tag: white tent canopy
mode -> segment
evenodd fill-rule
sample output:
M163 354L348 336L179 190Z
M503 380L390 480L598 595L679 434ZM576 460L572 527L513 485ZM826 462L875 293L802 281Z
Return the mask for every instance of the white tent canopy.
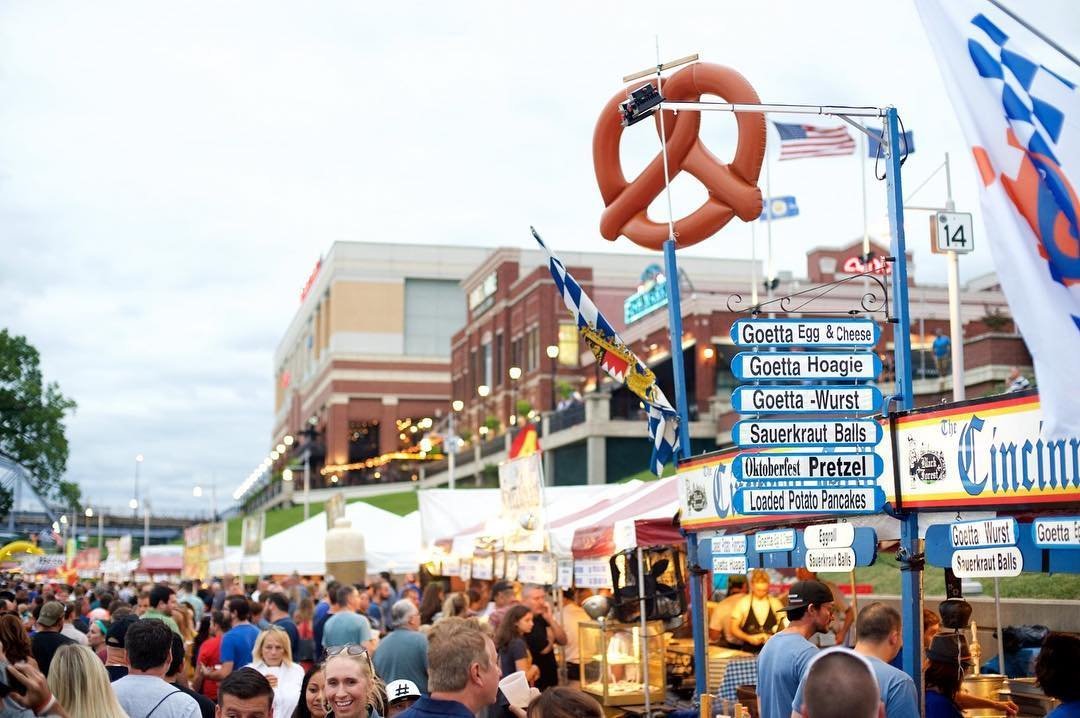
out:
M420 507L425 545L429 546L451 540L450 553L459 556L473 556L476 540L491 533L488 524L499 516L501 508L499 489L476 489L462 490L435 489L420 491ZM633 490L640 482L635 481L624 484L612 484L544 487L545 521L549 526L554 522L578 515L589 515L592 507L620 497Z
M352 523L352 527L364 534L367 566L369 572L391 571L396 573L417 571L420 561L420 521L418 511L403 517L360 501L346 505L345 515ZM325 546L327 529L325 513L321 513L263 540L260 558L260 573L265 574L283 574L295 572L302 574L322 574L326 573Z

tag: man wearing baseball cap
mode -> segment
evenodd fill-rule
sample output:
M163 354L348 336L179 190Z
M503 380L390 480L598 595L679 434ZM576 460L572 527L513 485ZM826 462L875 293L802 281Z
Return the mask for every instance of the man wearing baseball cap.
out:
M413 705L421 696L421 692L414 682L406 679L400 679L390 682L386 687L386 691L388 703L386 718L393 718Z
M75 643L76 642L61 633L64 625L65 608L62 603L55 601L48 601L41 608L37 620L37 629L31 640L31 646L32 652L41 672L47 676L54 654L61 646Z
M785 629L768 639L759 655L757 689L760 718L790 718L792 705L796 691L805 674L809 664L818 650L808 639L827 630L832 621L835 604L829 587L815 580L804 580L792 585L788 595L788 605L780 610L786 611L789 624Z
M111 683L127 675L129 671L129 662L126 647L126 635L129 628L140 619L132 613L123 616L113 621L106 634L106 660L105 667Z

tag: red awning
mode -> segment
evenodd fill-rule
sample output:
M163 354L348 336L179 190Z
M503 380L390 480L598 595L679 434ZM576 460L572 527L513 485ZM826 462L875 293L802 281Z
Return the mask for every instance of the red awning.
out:
M596 521L575 531L572 546L574 559L597 558L608 558L616 552L615 530L617 523L632 521L636 545L644 546L683 543L685 539L673 524L673 518L678 509L678 477L671 477L654 482L643 484L629 500L619 502L606 511L600 511L596 517Z

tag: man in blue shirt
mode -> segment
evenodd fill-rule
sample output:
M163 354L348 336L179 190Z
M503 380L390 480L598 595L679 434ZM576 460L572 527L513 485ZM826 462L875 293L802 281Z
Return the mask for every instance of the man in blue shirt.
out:
M208 669L199 664L205 678L221 681L234 671L246 666L252 662L252 651L259 632L258 628L250 623L250 605L244 596L232 596L226 602L226 611L231 620L231 627L222 638L220 646L220 655L221 667L217 669Z
M805 702L802 706L803 714L807 718L886 718L886 713L879 696L879 691L873 671L866 658L845 647L832 647L821 652L810 662L805 681Z
M951 347L951 341L939 328L935 333L935 338L932 344L932 349L938 376L944 378L949 371L949 363Z
M325 649L352 644L364 646L369 653L373 653L377 644L377 638L373 633L368 619L357 612L360 606L360 595L355 586L347 585L338 589L337 600L339 610L328 618L323 628L322 642Z
M271 624L282 628L289 635L291 654L294 658L298 655L299 635L297 627L289 613L289 601L285 594L278 592L266 594L266 609L264 613Z
M760 718L790 718L794 696L812 658L817 654L818 650L808 639L816 634L826 632L833 619L834 609L833 597L828 587L818 581L806 580L793 583L788 595L788 605L782 609L787 612L789 623L787 628L768 639L759 655L757 691Z
M864 607L859 613L856 625L856 643L854 651L868 660L875 677L886 714L890 718L919 718L920 714L914 682L908 675L888 664L899 651L902 643L901 617L898 611L880 602L874 602ZM803 716L804 692L807 680L804 680L797 691L791 707L793 718Z
M473 718L485 708L495 703L499 689L498 685L501 675L497 653L492 639L476 620L451 617L437 621L428 635L428 661L429 665L428 688L431 694L423 697L397 718L433 718L437 716L455 716L459 718Z

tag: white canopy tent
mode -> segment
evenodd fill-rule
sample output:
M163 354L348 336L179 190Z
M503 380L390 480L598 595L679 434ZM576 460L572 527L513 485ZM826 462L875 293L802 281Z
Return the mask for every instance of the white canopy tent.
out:
M389 571L394 573L417 571L420 561L420 516L418 511L403 517L360 501L346 505L345 515L352 523L352 527L364 534L367 566L369 572ZM327 530L325 513L321 512L307 520L263 540L260 558L260 570L262 574L283 574L295 572L302 574L322 574L326 573L325 548Z

